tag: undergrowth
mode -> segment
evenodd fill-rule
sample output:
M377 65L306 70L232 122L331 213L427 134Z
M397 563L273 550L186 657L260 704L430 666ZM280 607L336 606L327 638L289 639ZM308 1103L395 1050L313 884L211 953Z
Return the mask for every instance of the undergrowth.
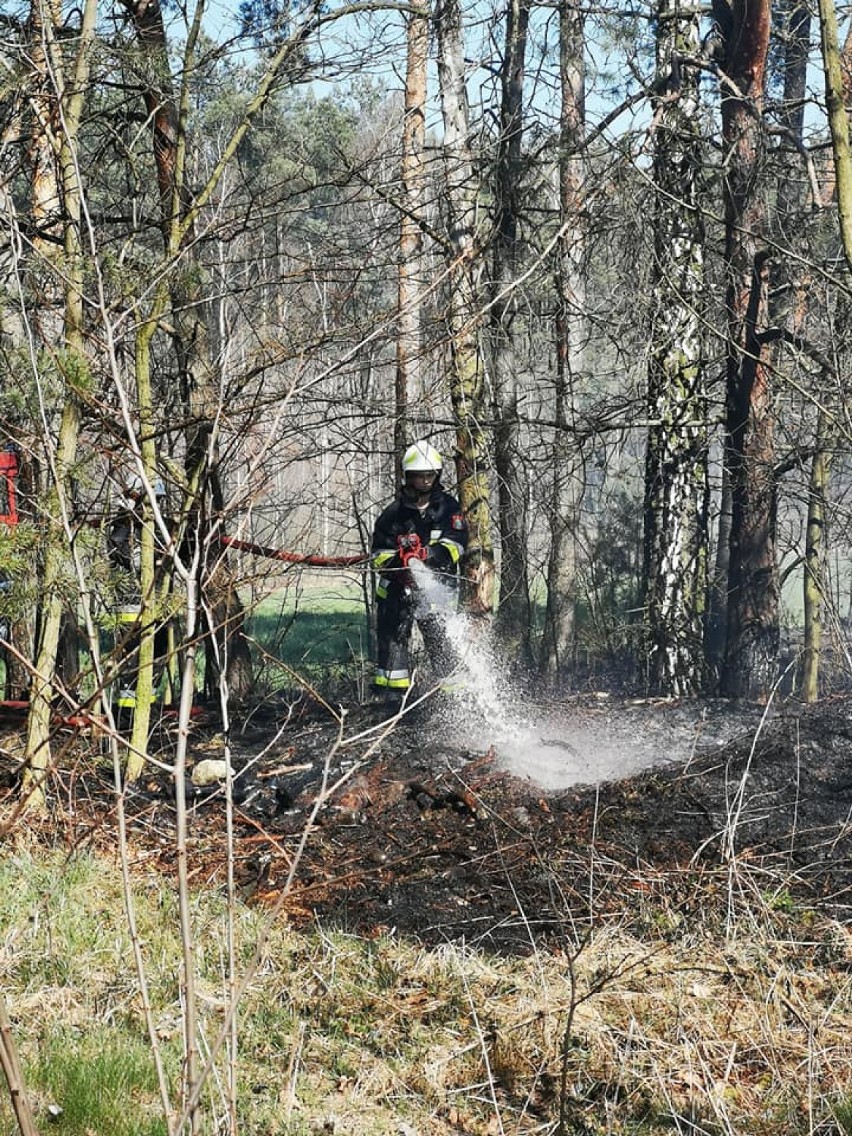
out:
M843 926L787 902L754 909L733 928L682 925L677 937L623 921L588 929L579 944L567 927L563 944L519 958L499 957L452 944L428 951L395 934L368 940L318 926L308 934L276 924L238 1013L238 1119L240 1136L281 1136L326 1130L361 1135L560 1132L623 1136L660 1136L671 1132L731 1136L797 1136L852 1132L851 936ZM20 842L0 863L0 976L38 1125L60 1136L161 1136L165 1131L115 862L90 854L67 857ZM154 1021L173 1100L181 1077L183 1012L179 931L171 882L139 871L133 885ZM207 1053L223 1019L227 984L225 903L217 892L198 892L194 908L201 1053ZM223 1059L205 1089L203 1133L224 1132ZM260 935L264 912L239 906L235 926L238 957L247 959ZM17 1130L6 1100L0 1107L0 1132Z

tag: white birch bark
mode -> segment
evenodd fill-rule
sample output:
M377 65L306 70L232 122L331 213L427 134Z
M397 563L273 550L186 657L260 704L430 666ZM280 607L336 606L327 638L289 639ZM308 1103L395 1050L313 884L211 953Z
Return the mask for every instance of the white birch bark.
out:
M703 620L706 586L707 405L703 382L700 325L704 276L703 230L697 186L701 159L699 120L698 73L682 61L699 53L699 16L694 7L685 8L679 0L661 0L658 12L657 67L658 90L654 102L654 176L655 182L653 304L647 402L650 425L646 453L645 512L645 586L647 671L649 686L654 692L675 696L698 692L703 680Z

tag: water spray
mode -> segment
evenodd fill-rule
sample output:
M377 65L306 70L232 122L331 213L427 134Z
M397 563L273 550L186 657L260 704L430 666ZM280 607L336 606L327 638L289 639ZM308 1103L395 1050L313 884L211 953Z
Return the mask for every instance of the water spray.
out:
M457 593L451 582L429 570L421 561L412 560L409 566L415 586L417 620L437 617L456 665L440 684L444 693L441 714L442 730L457 745L482 751L493 746L502 768L550 790L626 776L649 764L647 752L628 725L601 714L570 718L563 710L538 706L512 682L498 641L457 606Z

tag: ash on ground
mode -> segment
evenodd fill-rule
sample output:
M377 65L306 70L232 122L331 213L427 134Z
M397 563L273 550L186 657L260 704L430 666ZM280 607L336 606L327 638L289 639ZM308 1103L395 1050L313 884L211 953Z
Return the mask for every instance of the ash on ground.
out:
M604 919L647 919L662 911L669 922L712 918L712 894L729 905L735 878L743 896L791 894L841 919L848 915L852 870L852 698L834 698L809 707L789 703L766 707L700 700L670 703L587 696L529 709L534 741L505 738L494 721L458 723L440 704L394 721L353 705L341 722L322 706L277 707L236 717L229 739L203 718L192 727L190 764L231 755L236 793L234 864L241 898L275 908L296 923L322 921L360 934L407 933L430 945L452 940L502 951L532 951L543 943L575 941L585 926ZM52 813L40 838L114 852L116 800L108 761L97 758L91 737L69 738L48 782ZM133 852L141 865L174 871L175 785L164 771L155 769L124 795ZM193 880L200 886L223 886L227 876L227 814L223 786L189 792ZM0 755L5 787L2 819L16 824L20 749L7 734ZM167 761L172 738L164 731L160 757Z

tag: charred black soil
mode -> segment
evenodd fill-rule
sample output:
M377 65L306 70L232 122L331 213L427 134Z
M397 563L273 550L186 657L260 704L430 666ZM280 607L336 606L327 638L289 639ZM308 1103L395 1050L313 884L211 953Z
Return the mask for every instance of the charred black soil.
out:
M602 920L652 921L656 930L718 915L730 902L778 904L794 897L843 918L850 904L852 878L852 698L835 698L810 707L790 704L773 709L714 702L618 702L609 698L588 698L546 707L548 734L539 739L538 753L552 751L546 785L526 774L516 738L510 760L501 751L501 738L481 728L479 745L455 741L445 711L384 724L373 710L347 712L342 727L320 706L268 709L237 719L229 737L235 778L235 866L241 897L252 903L275 905L295 923L318 920L366 936L393 929L431 945L452 940L503 952L528 952ZM95 738L70 734L58 740L43 838L74 849L115 844L115 805L108 769ZM174 789L167 775L155 772L126 793L132 851L138 862L174 869ZM190 856L195 886L225 886L226 814L223 791L190 789ZM14 833L20 739L14 723L6 723L0 753L6 785L1 817ZM225 740L213 719L199 717L191 735L191 761L225 756ZM171 741L167 725L157 739L166 761ZM587 780L571 784L578 759Z

